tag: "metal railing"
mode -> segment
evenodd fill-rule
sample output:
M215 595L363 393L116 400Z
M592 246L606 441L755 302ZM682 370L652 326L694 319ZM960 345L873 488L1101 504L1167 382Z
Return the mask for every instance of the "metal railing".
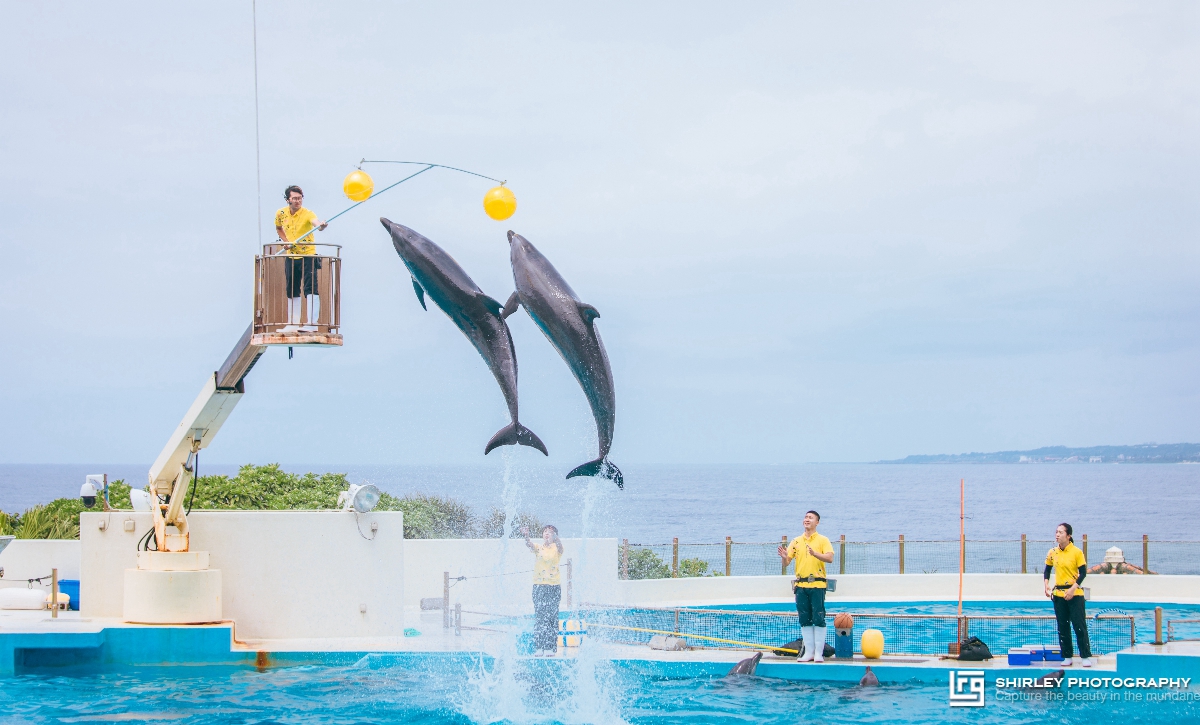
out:
M1200 619L1175 619L1173 620L1167 620L1167 636L1166 641L1193 641L1200 640Z
M340 245L315 244L305 245L313 248L318 254L300 255L291 253L292 245L280 242L263 245L263 254L255 256L254 316L253 334L275 333L290 325L319 333L336 333L340 326ZM298 307L293 299L300 299Z
M776 548L790 540L786 535L774 542L736 542L729 537L722 543L680 543L678 539L662 544L638 544L623 540L618 553L618 569L622 578L631 579L706 576L753 576L787 574ZM843 536L832 540L835 560L825 568L831 574L958 573L960 541L956 540L912 540L901 536L894 540L876 541L849 541ZM1102 564L1108 549L1115 546L1121 549L1126 571L1132 574L1200 574L1200 541L1152 541L1145 535L1139 540L1091 539L1082 534L1077 540L1092 567ZM970 573L1037 573L1042 571L1047 553L1056 543L1050 540L1031 540L1023 534L1020 539L1000 540L966 540L964 571Z

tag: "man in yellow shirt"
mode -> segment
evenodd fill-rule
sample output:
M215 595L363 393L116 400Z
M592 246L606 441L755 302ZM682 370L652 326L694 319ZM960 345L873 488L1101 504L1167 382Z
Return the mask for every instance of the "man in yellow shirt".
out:
M784 566L795 560L795 578L793 586L805 652L797 660L823 662L823 653L826 637L825 605L826 583L825 564L832 562L834 557L832 546L828 538L815 531L821 516L815 511L809 510L803 518L804 534L792 540L786 550L782 545L777 548Z
M1085 667L1091 667L1090 641L1086 621L1085 601L1080 585L1086 575L1087 569L1086 559L1083 553L1073 542L1071 524L1063 523L1057 527L1055 537L1057 545L1049 550L1046 559L1044 573L1044 587L1046 596L1052 599L1057 625L1064 667L1072 664L1073 651L1071 636L1072 627L1078 641L1081 664ZM1054 579L1053 588L1049 579L1053 573Z
M301 305L306 303L306 299L314 294L317 272L321 267L321 261L313 257L316 253L312 230L323 231L327 225L310 210L302 206L303 192L299 186L293 185L284 190L284 197L288 205L277 212L275 216L276 231L280 239L288 245L283 250L288 256L285 269L286 283L289 301L289 328L300 322ZM310 304L307 320L310 325L315 321L317 313L316 307Z

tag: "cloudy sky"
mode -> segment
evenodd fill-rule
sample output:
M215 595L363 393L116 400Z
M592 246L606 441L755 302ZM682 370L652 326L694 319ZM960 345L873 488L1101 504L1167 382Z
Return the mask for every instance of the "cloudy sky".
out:
M488 294L502 300L513 290L504 231L514 228L542 249L585 301L596 306L617 382L618 416L613 458L619 463L863 461L921 453L1200 439L1200 286L1199 282L1200 8L1193 3L843 3L590 5L313 3L260 0L257 7L262 196L257 198L251 3L32 3L0 1L0 247L3 251L0 462L149 462L249 322L253 255L287 184L303 185L307 204L325 218L348 206L340 182L361 157L432 161L507 179L521 206L509 222L491 222L480 209L487 181L433 171L342 217L320 239L344 246L344 349L270 351L246 380L248 393L208 454L211 462L474 463L507 414L497 387L476 352L440 311L422 311L378 218L383 215L417 229L450 251ZM595 455L594 425L574 378L523 312L511 319L520 365L522 420L549 445L553 465L572 466ZM378 186L400 178L397 168L374 167Z

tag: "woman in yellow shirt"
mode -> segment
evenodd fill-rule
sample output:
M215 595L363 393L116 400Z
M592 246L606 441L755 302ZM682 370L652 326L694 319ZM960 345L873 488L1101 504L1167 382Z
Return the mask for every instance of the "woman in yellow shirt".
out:
M547 525L542 528L542 542L535 544L530 540L528 526L521 529L526 544L535 555L533 592L532 593L535 610L534 657L553 656L557 653L559 607L561 600L559 564L564 549L555 526Z
M1080 585L1086 575L1087 566L1084 554L1073 542L1071 524L1063 523L1056 528L1056 546L1050 549L1046 558L1044 574L1045 593L1053 602L1064 666L1071 666L1073 653L1071 633L1073 627L1079 647L1079 653L1084 667L1091 666L1090 644L1086 621L1085 601ZM1050 579L1052 574L1054 578L1053 588Z

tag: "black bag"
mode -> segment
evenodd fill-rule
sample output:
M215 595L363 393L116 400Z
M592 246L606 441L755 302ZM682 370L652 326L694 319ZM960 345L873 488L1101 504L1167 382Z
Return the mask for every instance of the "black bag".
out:
M789 657L797 657L804 654L803 639L798 639L781 646L787 649L794 650L796 652L789 652L781 649L773 650L775 655ZM833 657L836 651L834 647L826 643L823 648L823 657Z
M959 643L959 652L958 659L961 661L980 661L992 659L992 655L989 648L983 641L976 637L971 637Z

